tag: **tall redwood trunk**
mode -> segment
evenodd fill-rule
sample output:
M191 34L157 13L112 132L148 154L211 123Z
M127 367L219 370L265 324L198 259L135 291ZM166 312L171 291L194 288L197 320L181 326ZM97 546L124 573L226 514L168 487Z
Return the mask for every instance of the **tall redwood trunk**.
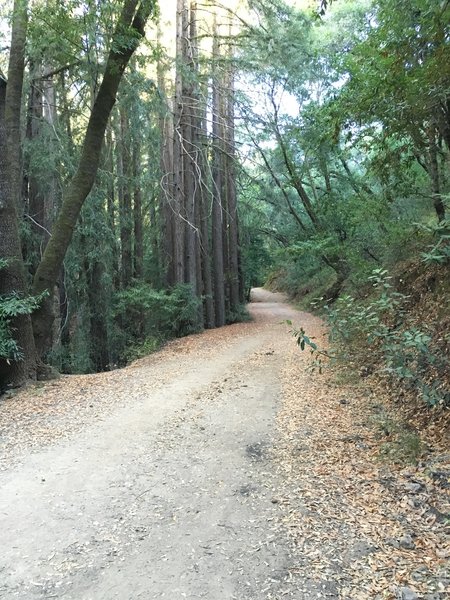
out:
M195 129L196 135L195 139L198 150L197 157L197 161L199 172L199 179L196 191L196 200L199 210L200 233L199 246L201 262L201 270L203 286L202 292L204 303L205 326L208 328L214 328L215 324L214 301L211 262L210 231L211 195L210 188L209 171L207 167L208 145L207 118L207 97L208 89L205 84L204 89L200 88L199 92L197 116L198 116ZM205 96L201 97L202 90Z
M143 275L143 225L142 202L142 197L140 175L140 149L139 145L136 141L133 147L133 186L134 190L133 197L134 236L134 267L133 274L136 279L142 279Z
M7 266L0 273L0 295L18 294L23 297L27 294L26 277L20 242L17 211L21 189L21 176L20 163L15 161L20 161L20 125L25 47L27 27L27 2L20 0L16 0L14 4L10 63L8 71L8 86L0 73L0 256L8 261ZM20 315L11 322L15 339L23 354L23 359L19 361L0 360L0 383L2 387L6 384L18 386L36 378L36 356L30 315Z
M198 230L195 215L195 196L196 174L194 139L193 132L194 112L194 58L192 48L194 41L192 37L192 16L185 1L182 13L182 64L184 72L182 76L182 115L180 131L182 138L182 152L184 184L185 242L185 281L192 287L194 295L198 295L197 284L197 264L196 247Z
M234 77L232 64L233 54L233 49L230 43L229 54L230 64L228 68L227 79L226 116L226 151L225 158L226 162L227 192L228 228L228 249L229 255L228 266L229 296L230 308L232 312L236 312L240 304L239 281L239 248L238 225L236 182L235 136L234 117ZM230 41L232 38L232 27L230 23L229 35Z
M121 286L124 289L130 286L132 275L132 227L133 221L131 191L132 168L130 152L130 141L128 121L127 115L124 109L120 109L120 143L118 149L118 165L120 164L122 172L122 176L119 184L121 191L119 198L120 231L121 249Z
M158 200L161 223L161 242L160 246L161 264L164 272L163 279L165 287L172 287L175 283L174 256L174 212L173 207L174 203L173 190L174 181L173 176L174 167L173 160L174 141L173 116L167 99L164 67L160 59L157 65L158 88L161 100L159 121L160 143L160 184ZM158 40L160 36L160 30L158 26Z
M172 249L173 277L174 284L184 283L185 279L185 221L184 174L183 147L183 62L183 19L185 0L177 0L176 15L176 67L173 127L174 131L173 140L173 201L172 205L173 219L173 245Z
M213 55L214 68L212 92L213 96L212 117L213 122L212 131L212 176L213 180L212 209L212 239L213 271L214 305L216 326L220 327L225 324L225 301L223 247L223 226L222 193L223 188L221 126L221 112L220 108L221 100L220 86L221 82L218 65L219 55L219 45L216 18L214 22Z

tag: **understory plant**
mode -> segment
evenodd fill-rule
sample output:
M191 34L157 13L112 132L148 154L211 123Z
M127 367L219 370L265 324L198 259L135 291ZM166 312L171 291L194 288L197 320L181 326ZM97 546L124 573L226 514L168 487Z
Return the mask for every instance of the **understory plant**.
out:
M122 334L114 336L121 339L119 352L119 362L132 360L156 350L164 340L175 337L181 337L199 331L199 312L201 308L201 301L193 294L190 285L178 285L169 290L158 290L146 283L137 283L127 289L119 292L115 296L113 315L116 327Z
M433 235L434 241L425 252L422 253L422 260L427 264L445 264L450 262L450 220L443 220L432 226L421 226L422 229Z
M385 269L375 269L369 279L374 291L367 300L361 301L350 295L341 296L333 305L326 305L324 308L329 326L329 337L331 344L331 351L322 350L308 337L302 328L292 331L301 349L309 348L313 356L313 365L317 365L320 371L323 365L323 358L341 360L348 363L357 364L366 372L379 371L404 390L418 395L428 406L450 406L450 391L446 388L445 375L450 367L449 357L441 352L434 343L432 332L425 326L419 328L408 323L407 312L409 297L395 290L391 278ZM450 334L447 334L447 342L450 341Z
M18 293L14 292L10 294L0 296L0 358L8 362L13 361L20 361L23 357L23 352L14 337L14 328L12 324L13 319L18 316L30 314L37 309L42 298L42 295L37 297L28 296L22 298ZM8 261L0 257L0 271L7 267Z
M342 296L333 306L325 306L330 329L330 341L337 350L337 354L341 357L363 366L370 362L370 367L379 370L388 376L392 381L408 391L416 392L429 406L450 405L450 392L445 389L444 375L449 366L449 359L434 347L432 333L425 327L409 326L407 316L408 296L395 290L388 272L384 269L375 269L369 279L375 291L367 302L362 302L349 295Z

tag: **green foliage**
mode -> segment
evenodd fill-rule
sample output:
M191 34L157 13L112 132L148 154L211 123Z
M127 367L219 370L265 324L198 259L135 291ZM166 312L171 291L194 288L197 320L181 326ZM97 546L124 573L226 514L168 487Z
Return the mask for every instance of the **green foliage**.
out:
M228 310L226 313L226 323L231 324L250 321L251 319L250 315L245 305L240 305L234 310Z
M324 306L330 327L330 341L345 345L344 348L349 345L353 348L360 347L363 354L367 345L377 344L379 340L387 338L398 324L404 314L404 310L407 297L395 291L391 283L391 279L385 269L375 269L369 278L369 282L375 290L368 303L363 303L347 293L340 297L333 306Z
M11 323L14 318L20 315L26 315L30 314L37 309L44 296L32 297L33 296L23 297L16 293L0 296L0 358L8 361L20 361L23 357L23 353L21 349L14 338L14 330ZM0 258L0 271L6 268L8 264L7 260Z
M175 337L181 337L199 331L199 312L201 308L201 302L192 292L192 288L188 285L179 285L169 290L157 290L147 283L139 282L127 289L115 293L112 315L114 319L114 324L111 339L114 350L113 362L120 364L139 358L148 353L154 352L165 340Z
M367 36L348 53L343 58L345 66L352 75L343 97L349 113L355 115L357 119L366 118L371 121L381 121L387 133L407 134L418 143L423 125L448 92L450 47L445 41L445 33L450 14L450 5L432 0L382 0L373 4L370 26Z
M368 361L371 368L385 375L398 387L418 395L429 407L442 406L450 406L450 390L445 389L446 374L450 367L449 357L441 352L434 342L432 331L408 325L408 296L395 290L387 271L383 269L375 269L369 279L373 291L366 300L361 301L348 294L342 295L332 306L326 305L324 308L329 326L329 337L331 344L331 351L324 350L311 340L302 327L291 330L301 350L309 349L313 359L312 368L321 372L325 363L334 360L344 361L347 365L359 365L366 368ZM450 335L446 334L448 343Z
M426 226L422 225L421 227L433 235L433 237L438 240L428 248L429 249L421 254L423 260L427 265L436 264L443 264L450 263L450 220L445 220L431 226Z
M325 350L319 348L317 344L307 335L302 326L298 329L295 328L290 331L296 340L297 344L303 352L307 348L309 349L312 357L312 362L309 369L312 371L318 370L319 374L321 374L323 370L325 362L327 363L335 357L332 354ZM290 326L292 326L292 321L288 320L285 322Z
M132 362L138 359L143 358L157 351L161 346L164 341L160 338L152 336L147 336L143 341L134 343L128 346L125 351L123 355L124 360L128 363Z
M374 289L368 301L362 302L349 295L345 295L338 299L334 306L325 306L330 328L330 340L341 358L365 365L370 351L370 360L375 364L379 363L383 372L406 389L416 391L426 404L433 406L450 404L450 391L443 389L442 379L450 364L449 359L433 347L431 332L406 325L408 297L394 289L386 270L378 268L369 279Z
M392 462L399 464L416 464L423 452L424 446L419 435L383 411L382 413L371 419L374 426L380 437L389 438L381 444L380 451L380 458L385 461Z
M200 303L193 293L191 287L186 284L176 286L170 290L155 290L151 285L144 283L138 283L125 290L117 292L115 296L113 313L115 317L127 324L128 331L134 336L144 338L150 335L156 335L160 334L166 337L180 337L198 331L198 312L200 308Z

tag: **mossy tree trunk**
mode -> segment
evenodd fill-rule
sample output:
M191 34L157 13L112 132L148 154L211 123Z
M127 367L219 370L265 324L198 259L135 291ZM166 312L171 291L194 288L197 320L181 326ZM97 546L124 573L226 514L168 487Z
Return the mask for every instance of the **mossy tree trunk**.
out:
M64 192L62 206L54 225L52 234L34 278L33 285L33 293L38 294L45 290L49 291L51 296L55 286L83 204L91 190L97 173L104 136L112 109L115 103L118 88L125 70L144 33L146 22L155 6L156 0L126 0L116 26L102 81L90 115L77 171ZM53 320L51 301L45 301L40 308L33 316L33 325L37 349L41 356L48 350L49 334Z
M0 72L0 256L8 261L6 268L2 269L0 280L0 295L9 295L14 293L22 297L27 295L26 277L20 242L18 214L21 186L20 147L20 124L25 48L27 29L27 3L22 0L14 2L11 47L11 57L8 70L8 85ZM2 386L6 384L18 386L36 378L36 357L30 315L20 315L11 322L15 339L23 354L23 359L19 361L0 360L0 382Z

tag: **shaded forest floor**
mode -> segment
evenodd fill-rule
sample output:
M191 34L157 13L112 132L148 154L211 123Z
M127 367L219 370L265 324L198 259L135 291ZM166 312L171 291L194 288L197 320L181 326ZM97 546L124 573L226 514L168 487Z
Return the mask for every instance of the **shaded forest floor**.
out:
M442 434L428 435L423 448L415 433L402 427L386 393L366 380L347 381L341 372L312 373L308 368L309 355L298 350L283 321L289 318L319 339L323 331L320 320L285 304L281 295L255 289L250 310L254 321L175 340L157 353L117 372L71 377L33 387L0 402L0 528L3 540L0 562L0 598L63 598L81 600L181 598L219 600L281 599L314 600L318 598L444 600L449 594L450 520L450 459L448 441ZM408 454L420 455L416 466L405 464Z

